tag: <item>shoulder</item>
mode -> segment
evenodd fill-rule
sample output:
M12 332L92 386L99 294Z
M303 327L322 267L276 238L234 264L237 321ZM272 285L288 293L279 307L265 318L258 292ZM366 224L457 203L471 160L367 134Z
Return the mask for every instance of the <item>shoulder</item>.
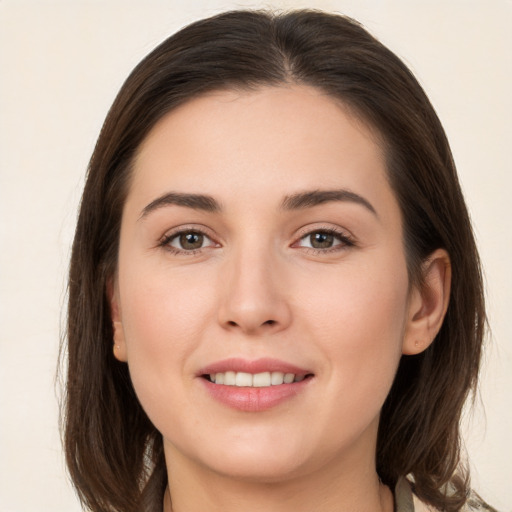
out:
M472 494L469 499L460 512L497 512L496 510L488 505L476 496ZM419 500L414 494L413 496L414 512L440 512L439 510L427 505Z
M498 512L497 510L490 506L481 499L476 493L472 493L466 505L465 511L470 512Z
M395 490L396 512L442 512L437 509L421 501L412 491L411 486L406 478L401 478L396 485ZM459 512L497 512L496 510L488 505L473 492L464 506Z

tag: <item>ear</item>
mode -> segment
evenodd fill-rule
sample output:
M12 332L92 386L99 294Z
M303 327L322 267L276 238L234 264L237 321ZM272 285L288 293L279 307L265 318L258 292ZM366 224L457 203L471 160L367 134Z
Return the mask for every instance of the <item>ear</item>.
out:
M422 263L422 277L421 284L412 289L409 296L407 323L405 327L405 332L402 349L402 353L408 355L415 355L420 353L430 346L441 327L448 307L451 283L451 267L449 255L444 249L437 249Z
M108 279L107 288L107 296L109 301L113 331L113 351L115 358L122 362L127 362L127 356L126 345L122 320L117 282L114 278Z

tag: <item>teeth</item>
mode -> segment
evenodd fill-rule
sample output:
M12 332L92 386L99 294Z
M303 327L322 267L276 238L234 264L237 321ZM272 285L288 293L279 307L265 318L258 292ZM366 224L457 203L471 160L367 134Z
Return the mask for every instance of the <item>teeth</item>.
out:
M253 384L252 382L253 387L266 387L271 385L271 376L270 372L263 372L265 373L261 373L253 375Z
M284 377L284 383L286 383L288 384L293 382L296 375L287 373Z
M271 377L271 385L279 385L283 383L284 381L284 374L281 372L272 372Z
M241 372L237 372L236 375L235 382L236 386L241 387L248 387L248 386L252 387L253 383L253 378L252 374Z
M236 373L232 371L229 371L224 373L224 385L236 385Z
M210 374L210 379L213 383L232 386L245 387L265 387L277 385L288 384L304 380L305 376L301 375L297 376L293 373L273 372L265 372L254 374L243 372L237 372L229 371L221 373Z

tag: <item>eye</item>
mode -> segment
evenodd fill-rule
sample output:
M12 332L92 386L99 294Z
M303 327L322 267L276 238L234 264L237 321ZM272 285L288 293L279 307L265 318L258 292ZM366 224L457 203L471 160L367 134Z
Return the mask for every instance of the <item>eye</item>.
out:
M193 252L208 247L217 245L205 234L199 231L193 230L186 230L171 234L162 240L161 245L177 253Z
M297 242L296 246L322 251L326 251L339 248L342 248L346 246L353 246L354 244L349 237L334 230L326 229L321 229L310 232L304 236Z

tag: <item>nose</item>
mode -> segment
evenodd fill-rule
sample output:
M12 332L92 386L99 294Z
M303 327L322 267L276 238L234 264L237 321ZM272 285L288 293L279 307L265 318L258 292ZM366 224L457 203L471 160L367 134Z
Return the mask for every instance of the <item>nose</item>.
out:
M283 268L279 264L268 252L240 251L237 256L226 262L226 271L222 277L221 287L223 291L219 309L219 322L224 329L241 332L247 335L258 335L275 333L286 329L291 322L292 318Z

